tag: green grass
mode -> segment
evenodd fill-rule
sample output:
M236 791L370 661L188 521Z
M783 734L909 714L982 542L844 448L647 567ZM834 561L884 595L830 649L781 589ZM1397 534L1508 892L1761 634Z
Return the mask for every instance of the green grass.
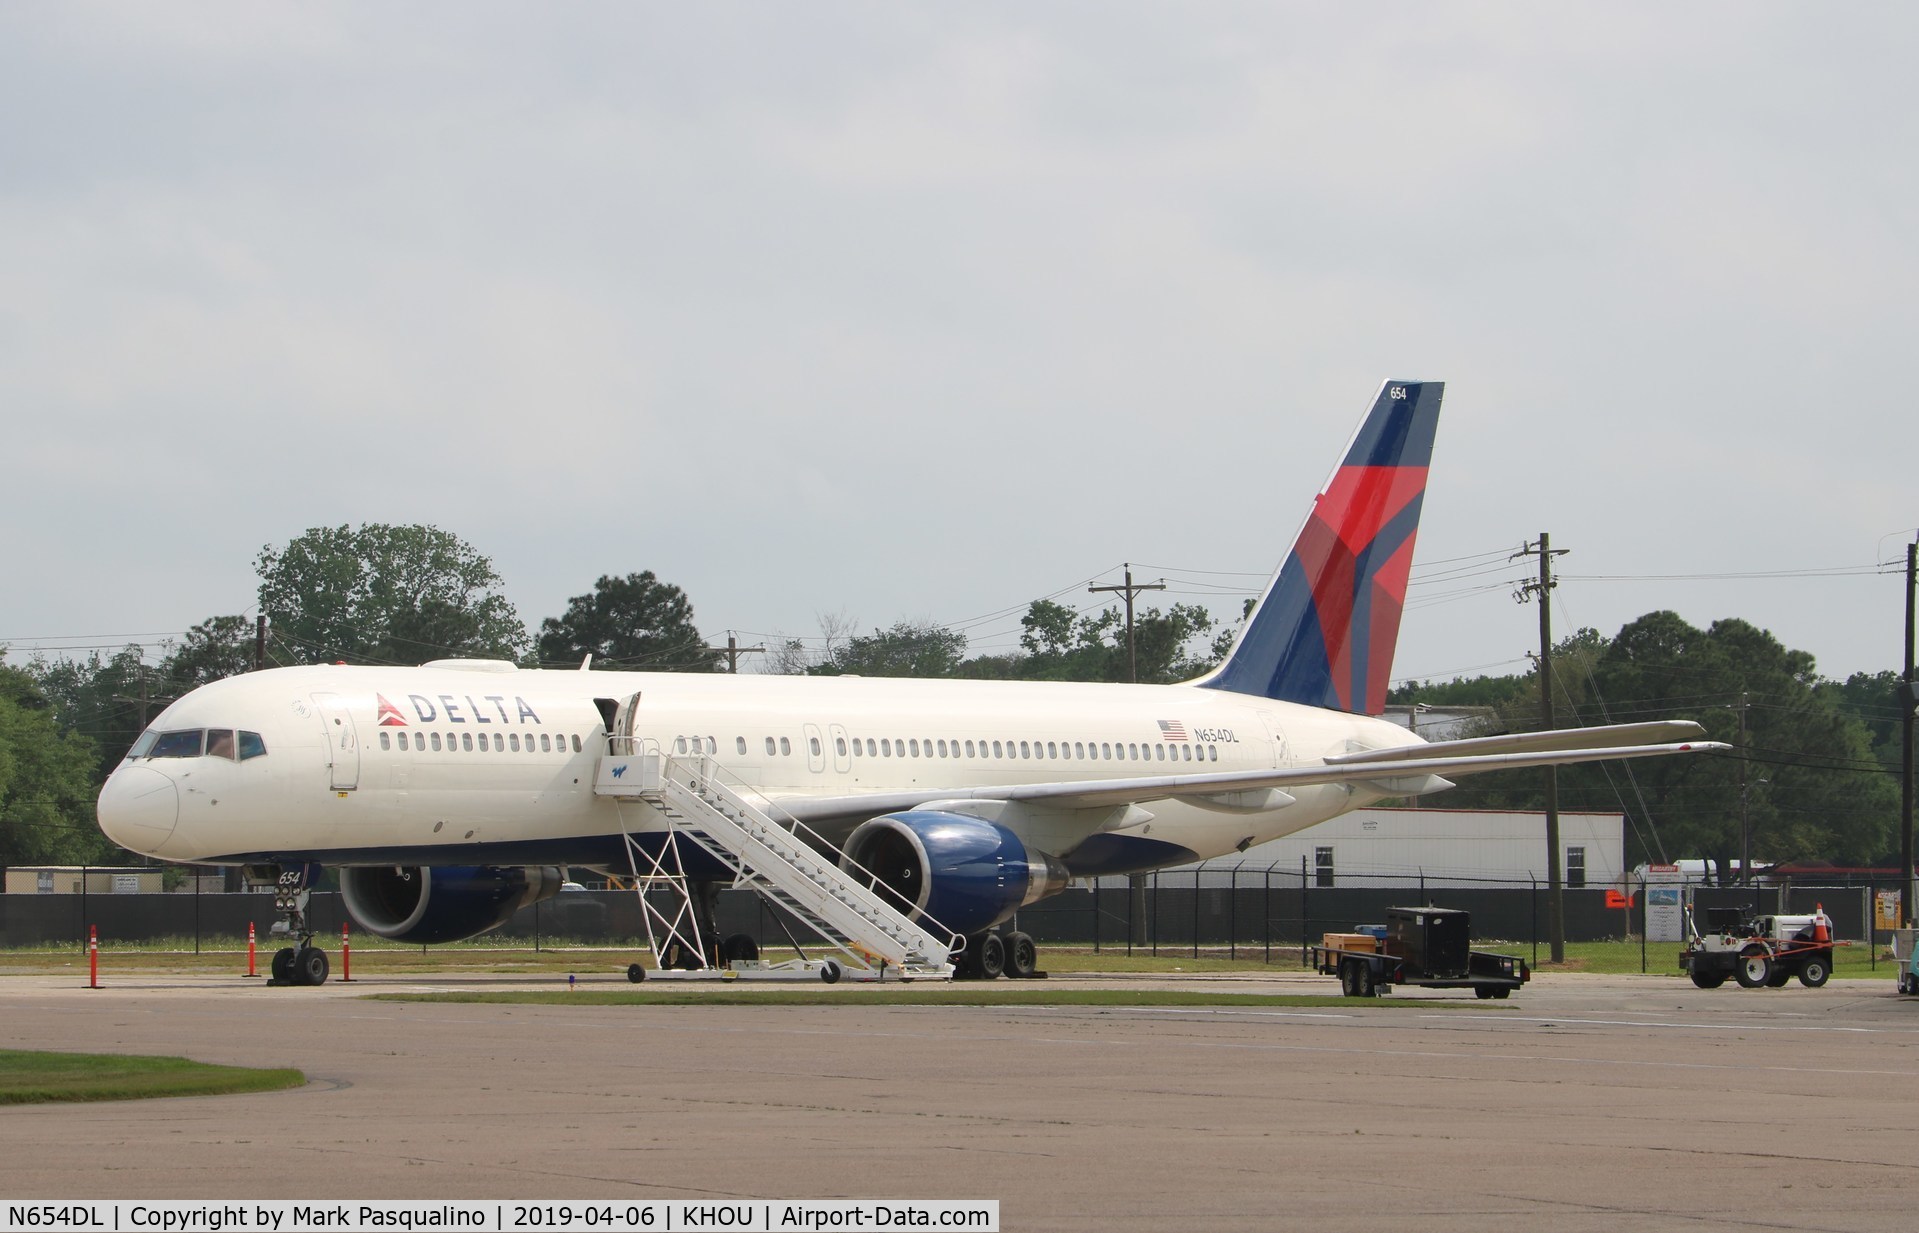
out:
M643 943L596 943L590 947L548 941L536 952L530 944L509 945L489 938L427 949L356 937L352 941L351 965L355 976L420 976L458 973L533 977L620 974L631 961L651 962ZM1270 964L1262 961L1263 948L1243 945L1234 958L1225 947L1202 947L1199 955L1166 946L1157 956L1140 947L1129 955L1123 947L1041 946L1042 965L1058 974L1189 976L1301 973L1298 945L1273 945ZM100 957L101 983L110 985L116 974L182 972L237 975L245 971L245 947L222 938L220 950L204 938L196 956L190 936L136 944L103 941ZM1538 946L1539 971L1620 975L1641 973L1641 947L1637 941L1569 942L1564 966L1550 964L1546 945ZM0 975L65 974L85 979L87 952L70 944L0 949ZM1875 977L1892 980L1897 968L1883 950L1875 969L1863 944L1836 948L1834 975L1843 978ZM1646 973L1684 979L1677 965L1678 944L1653 942L1645 947ZM1533 959L1532 943L1480 939L1475 948ZM280 939L258 944L256 970L264 975ZM328 951L337 980L342 966L336 938L323 935L316 940ZM770 947L762 957L773 960L790 957L785 951Z
M211 1095L278 1090L303 1085L306 1077L297 1069L256 1069L200 1063L177 1057L106 1055L0 1050L0 1105L49 1102L125 1100L157 1097Z
M839 1005L1218 1007L1255 1008L1353 1008L1394 1005L1430 1009L1439 1003L1387 997L1364 1002L1335 995L1275 995L1201 991L1107 990L918 982L830 989L812 986L784 989L752 989L706 983L691 987L557 990L518 992L464 992L373 995L373 1000L544 1005L665 1005L806 1006Z

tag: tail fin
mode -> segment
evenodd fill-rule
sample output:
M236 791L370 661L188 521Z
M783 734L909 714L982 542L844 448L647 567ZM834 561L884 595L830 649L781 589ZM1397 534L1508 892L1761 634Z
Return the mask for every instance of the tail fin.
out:
M1382 714L1403 606L1444 383L1388 382L1384 385L1340 464L1320 493L1291 551L1256 607L1224 665L1197 684L1223 690L1360 713Z

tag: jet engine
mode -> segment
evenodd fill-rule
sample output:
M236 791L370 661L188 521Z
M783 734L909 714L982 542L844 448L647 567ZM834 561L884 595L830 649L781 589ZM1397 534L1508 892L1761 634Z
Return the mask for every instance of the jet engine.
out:
M476 936L506 923L521 908L555 895L564 880L564 870L553 866L513 867L474 866L384 867L347 867L340 870L341 893L349 913L369 932L395 941L425 944L451 942Z
M1012 916L1020 907L1064 890L1070 876L1064 865L1052 855L1032 850L1008 827L968 815L936 810L913 810L873 818L856 829L844 845L842 867L855 874L863 869L907 906L909 915L923 915L957 933L974 935Z

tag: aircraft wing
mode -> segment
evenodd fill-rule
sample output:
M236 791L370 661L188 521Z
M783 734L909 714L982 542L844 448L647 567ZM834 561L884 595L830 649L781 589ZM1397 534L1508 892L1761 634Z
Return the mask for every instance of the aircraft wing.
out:
M779 810L817 828L868 818L937 801L976 800L1036 802L1064 809L1103 808L1170 798L1215 798L1230 806L1258 801L1252 794L1267 792L1262 808L1279 808L1291 803L1285 789L1336 783L1372 786L1391 794L1416 795L1446 787L1445 777L1519 768L1725 750L1732 747L1720 742L1698 741L1570 747L1565 744L1570 732L1617 736L1630 734L1599 728L1484 738L1340 755L1316 765L1294 768L953 788L937 788L836 796L782 797L773 802ZM1679 727L1696 730L1698 725L1623 725L1638 730ZM1500 743L1520 742L1521 748L1498 748ZM1483 752L1465 748L1482 744L1487 743ZM1545 747L1525 748L1529 740Z

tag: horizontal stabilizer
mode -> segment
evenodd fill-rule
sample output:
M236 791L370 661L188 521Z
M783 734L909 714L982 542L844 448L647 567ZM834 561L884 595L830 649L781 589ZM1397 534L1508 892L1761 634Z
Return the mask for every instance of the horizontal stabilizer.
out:
M1329 756L1325 760L1331 766L1431 758L1437 756L1467 756L1491 754L1577 750L1597 746L1616 747L1657 743L1676 743L1696 740L1706 735L1703 726L1691 721L1661 721L1511 734L1409 745Z

